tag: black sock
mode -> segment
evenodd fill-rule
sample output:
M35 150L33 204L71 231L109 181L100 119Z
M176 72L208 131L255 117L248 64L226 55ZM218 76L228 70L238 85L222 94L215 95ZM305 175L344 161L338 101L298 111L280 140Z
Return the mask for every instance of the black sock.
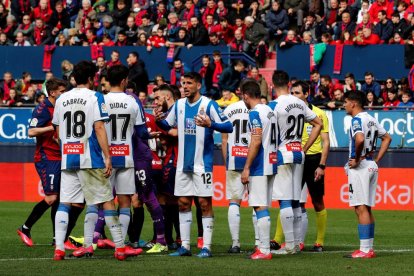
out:
M55 201L51 206L51 217L53 229L53 236L55 239L55 218L56 214L59 204L59 200Z
M82 212L84 208L83 207L71 206L71 208L69 214L69 219L67 231L65 239L65 242L71 234L71 233L75 226L79 216Z
M170 215L172 218L173 225L176 233L176 239L180 239L181 236L180 231L179 213L179 209L178 204L173 204L175 205L170 205L169 210L170 208Z
M140 236L142 231L145 215L143 206L138 208L134 208L133 220L134 228L134 241L132 242L139 242Z
M35 205L32 211L24 224L24 225L30 229L32 228L32 227L50 207L46 202L47 201L43 200L41 201Z
M196 209L197 226L198 230L198 237L203 237L203 232L202 215L202 211L197 197L194 198Z
M165 229L165 239L167 244L172 244L173 242L172 231L173 227L172 218L170 214L170 205L160 205L163 210L164 219Z

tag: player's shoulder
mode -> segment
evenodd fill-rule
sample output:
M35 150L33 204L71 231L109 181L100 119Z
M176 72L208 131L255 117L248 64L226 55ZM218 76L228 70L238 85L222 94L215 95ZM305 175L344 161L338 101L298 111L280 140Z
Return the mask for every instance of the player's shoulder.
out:
M312 105L312 109L311 110L320 118L325 117L326 115L325 111L318 107L314 105Z

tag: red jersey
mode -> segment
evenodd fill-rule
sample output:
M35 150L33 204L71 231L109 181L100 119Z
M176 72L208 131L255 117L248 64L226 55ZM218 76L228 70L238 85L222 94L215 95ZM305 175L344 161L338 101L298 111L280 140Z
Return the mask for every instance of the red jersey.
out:
M148 139L148 144L151 150L153 159L152 160L152 169L157 170L161 170L163 162L162 163L162 158L164 154L163 148L160 142L159 138ZM145 113L146 123L148 130L149 133L156 131L160 131L160 130L156 124L155 119L155 117L151 114Z
M38 162L46 160L51 160L60 161L61 157L60 146L56 141L57 135L56 131L50 131L36 137L36 149L34 157L34 161ZM53 117L54 107L52 103L47 99L43 103L39 104L34 110L32 114L32 118L30 123L29 128L37 128L51 126Z

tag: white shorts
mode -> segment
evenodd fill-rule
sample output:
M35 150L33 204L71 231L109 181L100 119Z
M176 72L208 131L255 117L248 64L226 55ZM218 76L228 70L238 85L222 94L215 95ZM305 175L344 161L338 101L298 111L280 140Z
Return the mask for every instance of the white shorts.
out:
M271 207L273 182L274 175L270 175L268 176L251 176L249 180L248 188L249 194L248 198L249 206L259 207L264 207L266 206Z
M246 185L243 185L241 181L241 173L240 171L236 171L230 170L231 171L226 171L226 198L229 200L242 200L245 192L246 190Z
M135 173L134 168L113 168L112 173L110 180L112 188L115 188L116 194L119 195L131 195L136 193L135 182Z
M357 206L364 205L372 207L375 206L375 202L376 192L378 177L378 168L377 164L373 161L366 160L362 160L357 168L348 169L349 195L349 206Z
M274 178L272 200L300 200L302 186L302 182L304 166L303 164L286 164L278 166L278 171Z
M189 172L185 172L177 171L175 178L175 185L174 196L192 196L209 197L213 197L213 174L210 172L203 173Z
M307 202L308 192L308 188L306 183L305 183L301 191L300 202L301 203L305 203Z
M61 177L61 181L60 202L65 203L85 203L88 205L97 204L109 201L113 199L112 188L109 179L104 177L104 169L82 169L80 170L62 170Z

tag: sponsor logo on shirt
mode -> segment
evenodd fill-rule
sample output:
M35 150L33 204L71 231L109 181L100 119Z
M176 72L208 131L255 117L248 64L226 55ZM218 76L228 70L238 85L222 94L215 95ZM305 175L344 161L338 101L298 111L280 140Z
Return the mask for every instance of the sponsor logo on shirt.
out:
M272 152L270 153L269 154L269 163L272 164L277 164L277 154L276 152Z
M37 126L38 120L37 118L33 118L30 123L30 126L33 127Z
M239 157L247 157L248 151L248 147L237 146L233 146L235 147L232 147L232 156Z
M286 144L286 147L287 151L301 152L302 151L302 147L300 142L294 142Z
M128 156L130 151L129 150L129 145L112 145L108 148L110 148L110 155L113 156Z
M63 147L63 153L67 155L76 154L84 154L84 144L80 143L74 143L72 144L64 144Z
M186 118L185 121L185 126L184 133L188 135L196 135L196 127L195 120L192 118Z

